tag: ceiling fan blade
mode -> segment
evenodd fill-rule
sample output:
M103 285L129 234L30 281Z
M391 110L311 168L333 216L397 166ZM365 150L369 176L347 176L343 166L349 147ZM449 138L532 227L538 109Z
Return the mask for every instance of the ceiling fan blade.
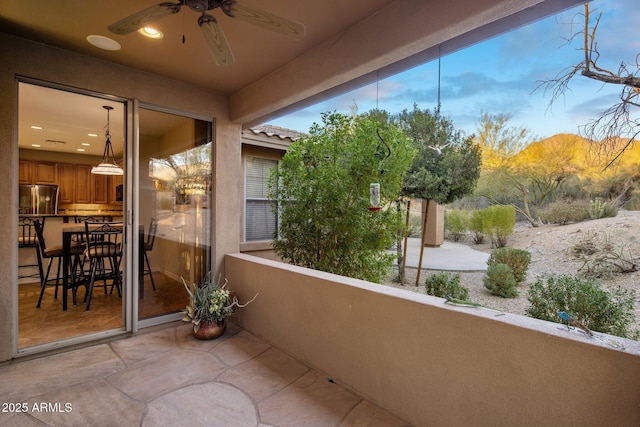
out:
M230 2L225 2L221 7L224 13L229 16L264 28L284 35L294 40L300 40L305 36L306 30L304 25L253 7L234 1Z
M142 10L118 21L106 27L114 34L125 35L133 32L166 16L177 13L179 12L182 5L182 3L161 3Z
M214 58L215 62L219 65L224 66L233 64L235 60L221 27L215 18L209 15L204 14L198 19L198 23L203 33L205 39Z

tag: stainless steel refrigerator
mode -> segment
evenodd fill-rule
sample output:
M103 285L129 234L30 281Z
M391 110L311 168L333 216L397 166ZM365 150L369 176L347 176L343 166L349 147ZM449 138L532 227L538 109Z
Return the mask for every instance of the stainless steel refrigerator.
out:
M19 214L44 215L53 215L57 214L58 204L58 185L19 185Z

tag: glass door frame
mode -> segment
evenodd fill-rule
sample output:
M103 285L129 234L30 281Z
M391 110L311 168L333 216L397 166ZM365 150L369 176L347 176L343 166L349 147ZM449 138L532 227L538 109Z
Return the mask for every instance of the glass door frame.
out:
M138 319L139 286L138 285L141 272L140 256L142 249L138 236L140 231L139 220L139 199L135 196L139 193L140 129L140 108L173 114L193 119L205 121L211 124L212 145L215 145L215 121L213 117L160 106L140 101L136 98L125 98L103 93L40 80L19 75L15 80L17 94L19 84L24 83L122 103L125 109L125 143L123 159L125 172L123 178L123 220L125 224L125 250L122 261L124 274L123 281L122 326L84 335L70 337L22 348L18 348L18 306L17 293L13 305L16 320L14 326L14 353L16 357L21 357L92 342L136 332L140 329L180 320L183 315L179 312L172 313L148 319ZM213 266L215 245L211 244L210 262ZM213 241L214 236L212 224L209 238ZM211 157L214 166L215 150L212 150ZM212 207L215 203L214 192L211 196ZM215 171L212 169L212 178L215 182ZM215 222L213 216L210 221Z
M139 194L140 182L139 178L140 144L140 108L163 113L176 115L191 119L204 121L211 124L212 147L215 143L215 121L212 117L140 101L135 98L132 102L132 116L130 121L133 125L131 139L132 143L127 148L127 174L131 184L125 198L132 211L127 211L128 237L132 243L132 250L127 257L130 266L129 271L130 275L129 279L132 284L130 288L131 296L128 300L132 302L131 310L128 319L132 322L130 330L134 333L141 329L180 320L185 316L180 312L171 313L149 318L139 319L138 305L139 297L139 289L137 285L140 273L140 256L133 256L140 253L139 240L133 236L138 236L140 219L139 197L133 197ZM212 243L209 258L210 266L214 261L214 246ZM211 164L215 166L214 157L215 150L212 149L211 158ZM210 241L213 242L213 224L210 228L211 232ZM215 181L215 170L212 170L212 180ZM212 189L212 204L215 196ZM215 223L215 217L210 219ZM185 293L185 306L186 304L186 291Z
M73 336L28 347L19 348L18 343L19 339L18 306L17 294L13 305L15 313L14 340L14 353L16 357L28 356L62 348L91 342L122 335L132 332L133 325L130 320L134 305L130 289L135 288L137 296L137 286L130 286L131 275L137 280L137 272L133 272L133 268L137 268L137 264L125 264L124 270L126 278L123 282L122 326L117 328L109 329L84 335ZM128 188L128 184L133 176L133 165L128 157L134 146L132 136L135 134L133 124L129 117L133 114L134 100L108 94L50 82L24 76L17 76L15 80L18 104L20 102L18 88L21 83L34 85L50 89L122 103L125 109L125 131L126 135L125 142L125 173L123 179L124 188ZM131 210L129 195L123 202L123 216ZM135 248L126 247L125 251L129 254L135 253ZM132 232L131 227L125 227L125 235L130 236ZM18 135L16 119L16 135Z

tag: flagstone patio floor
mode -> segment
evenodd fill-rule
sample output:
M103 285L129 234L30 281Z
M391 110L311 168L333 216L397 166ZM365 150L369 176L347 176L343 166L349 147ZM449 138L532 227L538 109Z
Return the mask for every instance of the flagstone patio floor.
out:
M155 331L57 354L28 360L18 360L0 366L0 425L5 426L202 426L408 426L406 422L375 405L236 325L230 324L224 336L213 341L199 341L192 337L188 325L171 325Z

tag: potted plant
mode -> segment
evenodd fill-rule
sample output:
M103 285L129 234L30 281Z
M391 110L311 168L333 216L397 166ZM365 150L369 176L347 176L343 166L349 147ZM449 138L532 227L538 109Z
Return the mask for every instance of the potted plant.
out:
M253 301L255 298L242 305L237 298L227 287L228 280L224 278L224 283L220 286L221 276L214 280L211 271L206 276L204 283L200 286L194 284L190 286L182 279L184 287L189 295L190 300L188 306L181 312L185 315L182 320L184 322L189 322L193 324L194 336L199 339L212 339L221 336L224 332L226 328L226 319L233 315L236 309L244 307Z

